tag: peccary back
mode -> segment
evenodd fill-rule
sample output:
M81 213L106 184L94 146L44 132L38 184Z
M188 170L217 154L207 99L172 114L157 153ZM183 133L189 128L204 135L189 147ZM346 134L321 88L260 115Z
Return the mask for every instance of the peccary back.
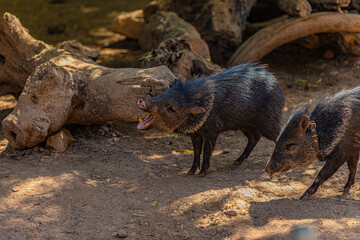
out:
M199 165L201 151L204 143L204 159L201 171L204 173L209 166L209 159L214 148L218 134L224 131L233 130L242 130L249 141L242 155L235 162L240 165L248 156L259 140L261 135L275 142L280 130L280 121L285 98L277 81L273 75L269 73L262 66L249 63L234 67L217 74L205 77L198 77L184 83L180 80L176 81L173 88L156 97L144 99L139 99L138 104L141 109L149 113L148 117L138 125L138 129L145 129L151 125L163 130L188 134L191 136L195 150L194 164L189 173L194 173Z
M218 131L246 129L249 128L256 129L262 135L267 138L275 141L280 131L280 126L281 114L284 104L285 99L278 82L273 75L264 70L262 66L258 65L245 64L227 70L221 73L208 77L203 80L212 82L215 94L215 97L210 115L204 126L215 130L214 125Z

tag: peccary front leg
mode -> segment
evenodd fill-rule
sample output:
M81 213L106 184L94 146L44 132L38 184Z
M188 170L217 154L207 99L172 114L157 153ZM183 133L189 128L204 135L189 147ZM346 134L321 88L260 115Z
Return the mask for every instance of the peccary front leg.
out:
M310 198L313 194L315 194L320 185L333 175L345 161L346 160L332 159L327 161L319 173L314 182L300 198L300 200L306 200Z
M358 151L352 155L347 161L347 163L349 171L349 177L347 182L343 190L344 193L348 193L351 187L355 182L355 177L357 170L359 159L359 153Z
M210 166L210 158L213 151L214 150L218 134L210 135L204 136L203 141L204 139L204 144L203 161L202 166L199 174L201 177L206 176L206 172L207 170Z
M234 163L236 165L241 165L248 157L253 149L256 145L260 139L261 135L254 131L245 130L243 131L244 135L248 138L248 143L246 147L241 155Z
M199 169L200 167L200 156L202 151L202 147L203 141L202 136L196 135L195 136L191 136L192 143L194 148L194 159L193 164L191 168L188 172L187 174L190 175L194 175L198 167Z

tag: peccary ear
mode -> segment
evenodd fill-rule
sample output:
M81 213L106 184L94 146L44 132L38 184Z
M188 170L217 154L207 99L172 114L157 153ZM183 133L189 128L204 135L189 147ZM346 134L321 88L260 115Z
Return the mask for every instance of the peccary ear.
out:
M205 109L203 107L199 107L198 106L190 108L190 113L195 114L199 114L205 112Z
M179 78L175 78L174 81L174 85L173 86L174 88L177 87L181 86L183 83L183 81Z
M300 131L305 132L306 132L307 128L308 130L310 118L309 117L307 114L302 114L304 115L301 115L299 123L299 127Z

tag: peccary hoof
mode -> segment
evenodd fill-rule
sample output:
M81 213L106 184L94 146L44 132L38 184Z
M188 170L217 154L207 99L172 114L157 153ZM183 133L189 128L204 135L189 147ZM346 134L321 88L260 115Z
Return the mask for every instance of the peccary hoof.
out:
M197 169L198 168L191 168L187 173L187 175L194 175Z
M304 193L300 198L299 200L307 200L312 196L307 193Z
M244 161L246 159L241 160L239 161L240 160L235 160L233 163L233 165L237 166L241 165Z
M207 171L205 170L201 170L198 176L201 178L206 176L207 175Z
M345 189L341 189L338 191L343 193L343 195L345 195L349 194L349 190L351 189L347 188L343 188Z

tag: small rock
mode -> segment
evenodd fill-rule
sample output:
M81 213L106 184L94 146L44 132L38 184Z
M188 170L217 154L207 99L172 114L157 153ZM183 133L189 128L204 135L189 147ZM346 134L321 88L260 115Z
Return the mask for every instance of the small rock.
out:
M49 147L51 147L55 149L60 152L64 152L67 148L69 144L75 140L68 129L62 129L57 132L49 137L48 138L46 142L46 146Z
M20 188L19 186L15 186L12 188L12 192L17 192L21 189Z
M123 230L118 230L118 231L113 233L112 235L113 237L122 238L126 238L127 237L127 233Z
M233 210L227 210L229 211L225 211L224 214L230 217L237 216L237 211Z

